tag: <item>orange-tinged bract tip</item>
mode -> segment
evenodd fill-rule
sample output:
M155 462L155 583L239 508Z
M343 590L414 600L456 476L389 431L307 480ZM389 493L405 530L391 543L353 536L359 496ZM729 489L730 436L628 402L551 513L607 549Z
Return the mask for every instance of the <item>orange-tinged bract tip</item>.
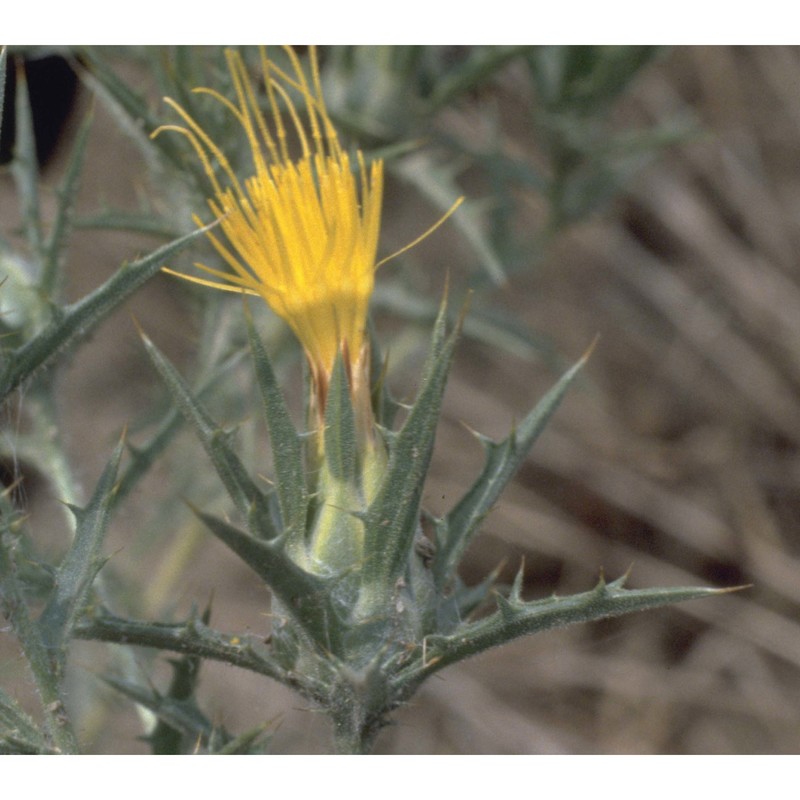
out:
M373 290L383 186L383 162L377 159L367 166L360 151L356 151L357 170L353 169L349 155L342 150L322 96L316 50L310 49L311 76L307 76L294 50L285 48L291 66L286 72L261 53L261 65L268 104L267 114L261 110L246 67L239 52L225 51L236 97L229 99L210 88L195 89L222 104L243 128L252 157L253 175L240 181L223 152L195 119L169 97L165 101L182 117L183 125L163 125L155 133L172 129L187 137L199 157L214 192L207 203L222 232L209 232L207 236L228 269L218 269L196 263L203 276L180 276L215 289L259 295L290 326L305 349L322 403L338 350L343 352L352 379L363 355L368 303ZM287 143L289 137L297 139L300 154L292 159ZM293 95L301 99L304 113L298 110Z

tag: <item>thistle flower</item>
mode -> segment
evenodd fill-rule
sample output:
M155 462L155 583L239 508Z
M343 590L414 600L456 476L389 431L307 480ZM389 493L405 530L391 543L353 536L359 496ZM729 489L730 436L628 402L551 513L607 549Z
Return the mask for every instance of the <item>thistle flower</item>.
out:
M160 126L152 135L171 129L185 135L201 162L214 194L206 202L217 225L207 234L225 268L195 263L201 275L173 274L215 289L260 296L292 329L305 350L311 371L314 437L309 442L306 466L315 488L311 530L292 539L292 558L311 572L347 571L356 567L363 559L364 524L361 516L373 500L384 474L388 456L381 437L377 436L372 412L368 344L366 333L368 307L377 267L412 247L438 227L460 205L460 200L425 233L387 258L376 262L383 188L383 160L375 159L369 165L359 149L353 159L343 150L323 99L316 49L309 49L310 77L292 48L284 47L289 65L285 70L260 52L267 111L263 112L246 66L239 52L228 50L225 54L232 81L232 100L211 88L194 89L220 103L239 124L248 143L254 173L241 180L221 148L186 110L169 97L165 100L180 116L183 123ZM347 413L325 408L337 355L341 354L352 399L352 423L347 423ZM353 471L341 470L335 447L328 449L325 434L350 425L354 428L357 465Z
M214 191L207 203L227 242L213 232L207 235L228 269L224 271L200 263L194 265L209 277L180 276L215 289L259 295L290 326L305 350L310 366L319 411L323 409L336 354L342 352L354 398L369 399L365 334L368 304L374 285L374 272L381 262L376 263L383 185L383 161L377 158L367 167L362 151L356 151L357 175L347 152L342 149L322 95L316 49L310 48L311 75L309 80L293 48L284 47L291 66L291 74L270 61L262 48L261 64L270 114L262 113L245 64L237 51L225 51L236 100L232 101L211 88L198 88L193 91L208 94L224 106L242 127L251 152L255 174L241 182L220 147L208 136L199 123L171 98L165 99L186 124L161 126L152 136L169 129L185 135L194 147ZM301 156L293 160L286 140L292 133L298 141ZM454 210L458 203L435 226L389 259L422 240ZM298 110L290 92L300 93L306 118ZM220 175L215 172L213 161L219 165Z

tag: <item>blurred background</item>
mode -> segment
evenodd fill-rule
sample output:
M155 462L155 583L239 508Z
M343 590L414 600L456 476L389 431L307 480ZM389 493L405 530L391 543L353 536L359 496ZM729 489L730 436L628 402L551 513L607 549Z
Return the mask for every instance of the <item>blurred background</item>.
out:
M380 268L374 307L378 338L390 354L390 383L397 398L412 398L432 314L448 280L455 307L471 288L471 311L450 382L425 501L431 513L443 512L460 497L482 465L482 452L471 430L500 439L599 335L591 360L469 552L462 578L475 583L500 564L508 582L525 560L525 598L580 592L630 570L629 585L750 586L731 595L526 638L445 671L428 682L377 741L381 753L796 753L800 746L800 263L800 49L777 47L643 48L355 47L321 49L325 97L344 135L388 162L381 253L392 253L430 226L461 193L468 201L452 221L408 254ZM186 95L187 86L225 84L222 54L215 48L101 49L77 53L26 52L37 130L45 209L66 166L76 125L93 116L76 226L66 253L67 298L81 298L128 261L192 226L189 212L205 208L184 142L146 136L169 117L159 95L171 94L206 118L215 108ZM138 339L132 316L188 376L222 375L207 397L218 420L242 426L242 449L259 472L270 470L243 351L240 302L159 275L60 365L62 426L77 476L89 492L126 424L132 442L144 441L167 404ZM197 526L181 499L224 510L224 497L197 443L182 433L121 506L107 544L106 580L116 593L119 613L153 619L180 619L213 596L213 624L222 631L268 633L268 598L255 576ZM235 732L274 718L270 752L327 752L327 722L282 687L228 666L208 663L201 668L200 701L206 713ZM87 752L148 753L136 708L102 683L110 646L75 644L71 696ZM25 476L20 495L41 551L56 559L64 547L58 498L13 443L24 424L24 390L4 415L3 479ZM259 307L259 322L273 347L299 414L302 403L301 368L293 342L279 323ZM5 171L0 174L1 236L16 242L20 215L13 182ZM12 641L0 643L0 677L23 697L32 691ZM166 660L138 650L134 666L163 690L170 678Z

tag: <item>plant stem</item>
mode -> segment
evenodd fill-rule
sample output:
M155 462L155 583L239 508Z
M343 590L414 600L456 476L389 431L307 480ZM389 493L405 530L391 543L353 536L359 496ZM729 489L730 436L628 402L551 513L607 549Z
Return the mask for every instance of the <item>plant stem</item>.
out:
M334 737L335 753L342 755L368 755L372 750L375 738L376 731L371 730L371 726L366 725L361 714L356 707L351 707L348 712L342 713L334 717Z

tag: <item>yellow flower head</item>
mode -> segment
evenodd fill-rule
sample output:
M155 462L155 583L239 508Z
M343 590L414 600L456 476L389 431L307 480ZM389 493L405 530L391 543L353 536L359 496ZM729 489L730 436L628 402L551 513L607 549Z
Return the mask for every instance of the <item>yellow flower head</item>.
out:
M194 89L219 101L241 125L251 150L254 175L240 182L222 150L184 109L169 97L165 101L179 113L186 125L164 125L153 133L174 129L187 137L199 157L214 191L207 203L226 240L212 232L207 235L228 269L224 271L201 264L194 265L210 277L181 276L221 290L259 295L293 330L306 352L322 403L337 352L341 349L352 377L356 363L362 358L369 298L373 290L383 185L383 162L376 159L367 169L361 151L357 151L358 175L353 172L348 154L342 150L322 96L316 50L310 50L311 75L309 80L294 50L285 48L292 70L285 71L260 54L269 113L263 114L244 62L237 52L225 51L233 83L235 103L210 88ZM291 158L287 140L296 137L300 156ZM303 119L289 92L300 94L305 111ZM213 161L219 165L220 175L215 172Z
M411 248L441 225L461 203L461 198L430 229L409 244L376 264L383 185L383 161L375 160L367 167L361 150L356 151L357 175L339 141L322 96L316 49L310 48L311 75L309 79L292 47L284 47L290 66L288 72L269 60L262 48L261 61L268 113L263 113L243 60L237 51L225 51L236 102L207 87L194 89L220 102L240 125L249 144L255 174L241 182L221 149L190 114L169 97L165 100L182 118L184 125L162 125L152 135L171 129L185 135L198 155L214 192L207 204L225 239L210 231L208 237L228 269L224 270L198 264L194 265L209 277L179 276L216 289L260 295L274 311L288 323L305 349L312 372L318 411L323 409L336 354L342 352L355 400L364 407L369 401L365 332L369 299L373 291L375 268ZM299 155L290 156L288 139L295 139ZM299 112L292 95L301 99L305 114Z

